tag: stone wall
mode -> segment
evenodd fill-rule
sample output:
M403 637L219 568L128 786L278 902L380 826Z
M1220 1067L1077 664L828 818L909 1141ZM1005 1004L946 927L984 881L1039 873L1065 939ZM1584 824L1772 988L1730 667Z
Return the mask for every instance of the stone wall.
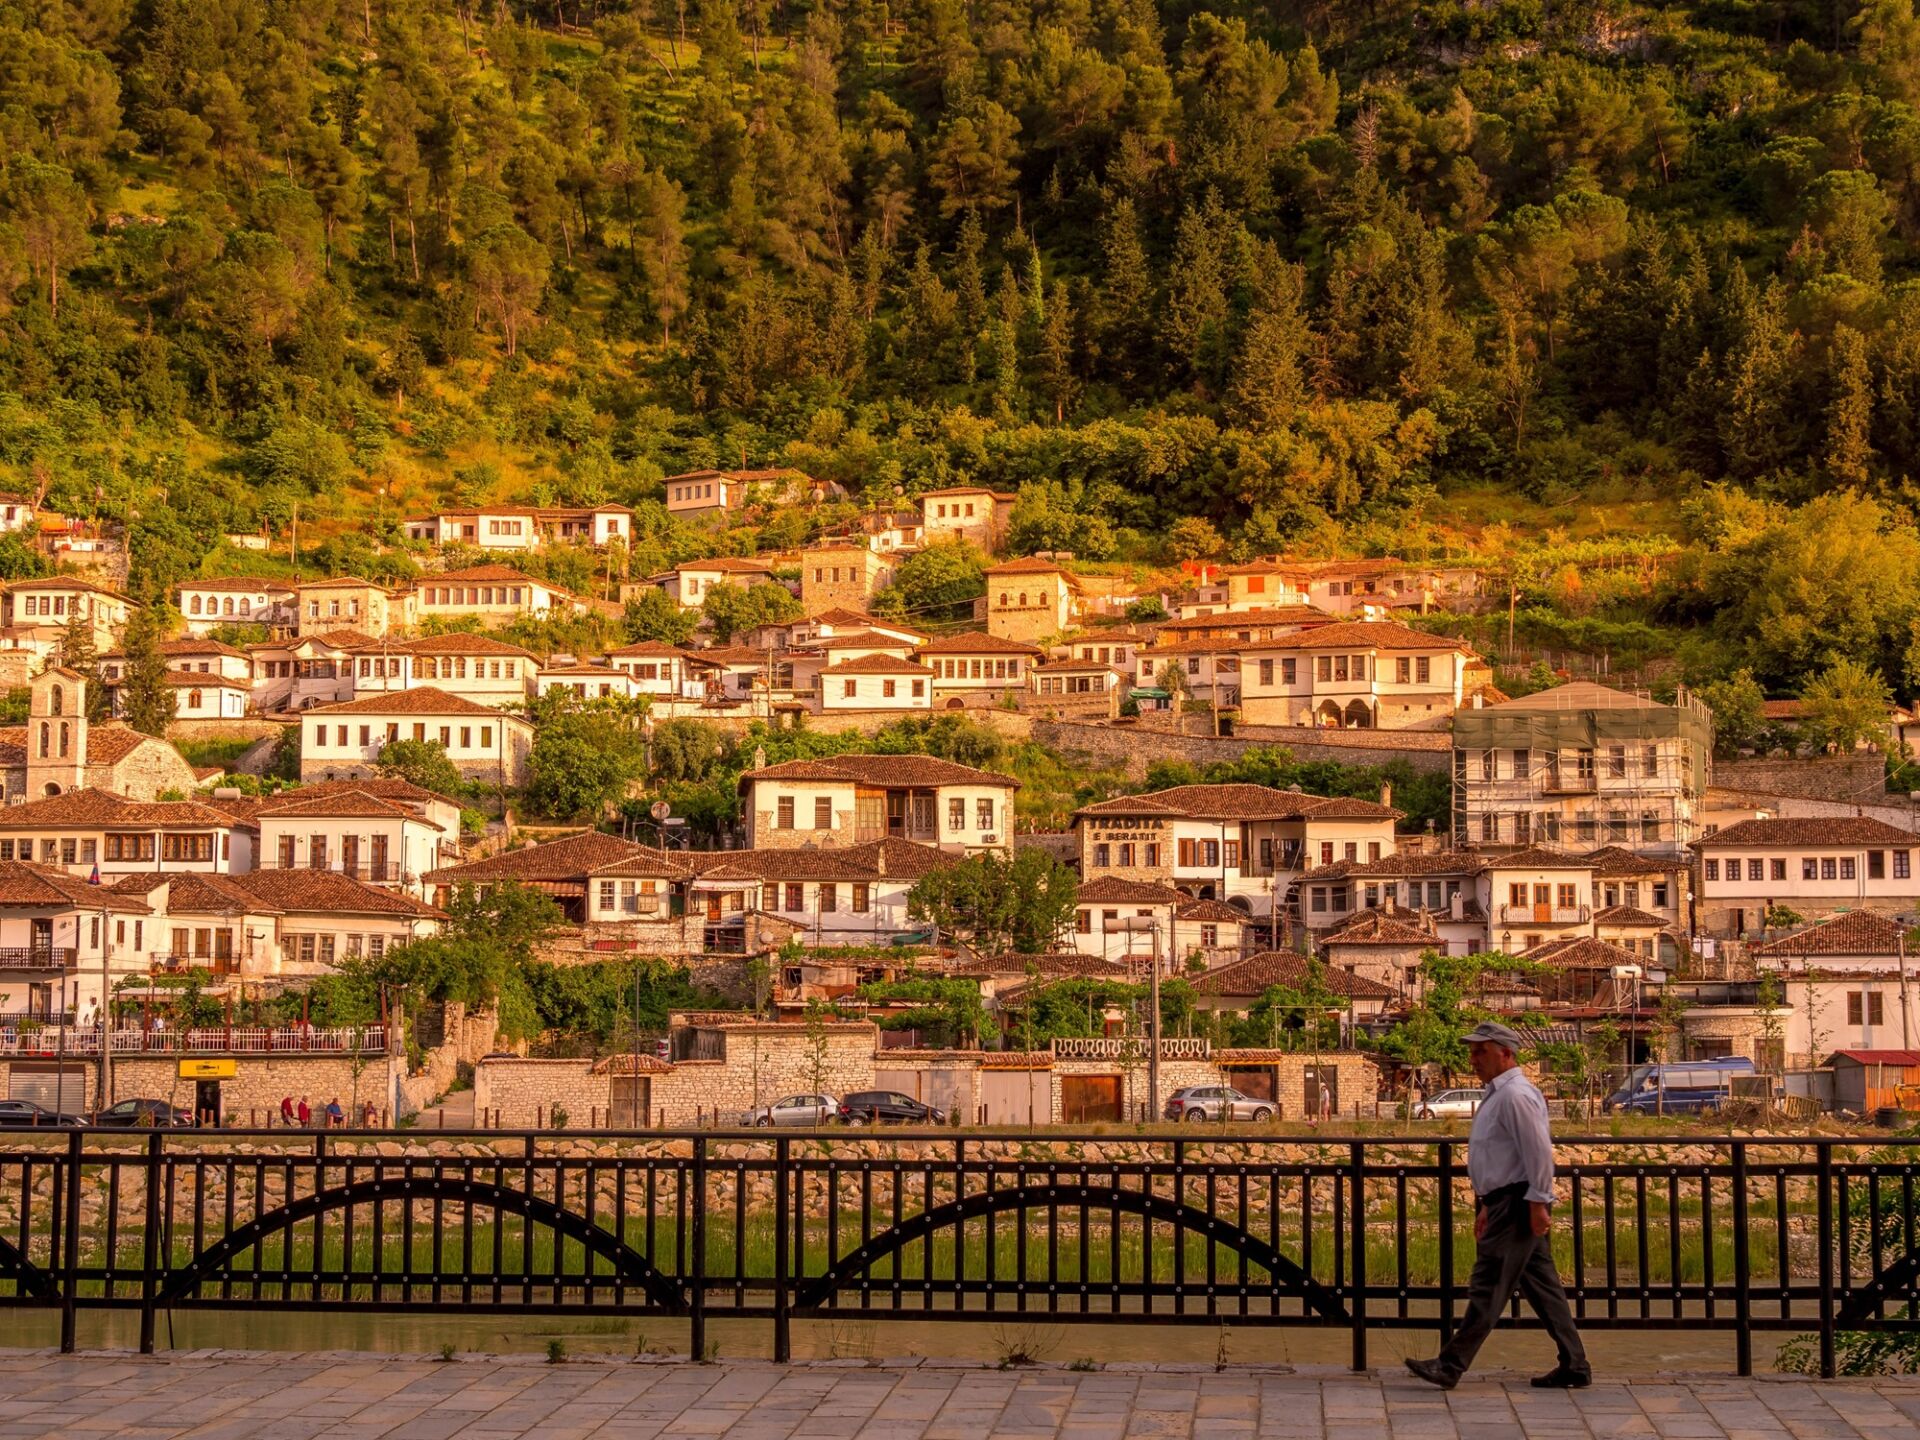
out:
M280 722L261 719L183 719L170 722L166 738L175 743L215 740L240 740L257 741L268 738L278 739L286 727Z
M277 1121L282 1097L292 1096L296 1103L304 1096L316 1113L335 1097L354 1118L356 1090L352 1061L343 1056L272 1055L236 1057L237 1077L219 1082L225 1124L267 1124L271 1116ZM180 1108L192 1110L196 1099L196 1081L178 1077L178 1056L125 1056L114 1059L114 1099L149 1098L165 1100ZM399 1057L368 1055L356 1086L359 1104L370 1102L391 1116L396 1085L403 1068Z
M593 1074L593 1061L586 1059L537 1059L518 1057L485 1059L474 1067L474 1110L476 1123L527 1130L549 1123L554 1105L565 1109L570 1126L587 1127L595 1110L604 1118L611 1104L611 1085L607 1074Z
M1858 752L1848 755L1717 760L1713 765L1711 783L1715 788L1827 801L1839 796L1855 797L1864 803L1885 799L1885 758L1876 752Z
M1214 737L1205 716L1177 716L1177 720L1207 725L1207 733L1182 733L1147 723L1102 725L1082 721L1030 719L1030 738L1051 747L1102 764L1123 764L1130 779L1142 778L1153 761L1184 761L1195 764L1238 760L1251 749L1285 745L1302 761L1326 760L1354 766L1379 765L1402 759L1419 771L1446 774L1451 766L1450 737L1428 731L1321 731L1300 727L1239 727L1233 736Z
M470 1014L461 1002L446 1002L442 1043L425 1054L421 1071L401 1076L397 1084L396 1115L399 1119L416 1113L452 1088L462 1064L472 1066L496 1046L498 1038L498 1015L490 1008Z

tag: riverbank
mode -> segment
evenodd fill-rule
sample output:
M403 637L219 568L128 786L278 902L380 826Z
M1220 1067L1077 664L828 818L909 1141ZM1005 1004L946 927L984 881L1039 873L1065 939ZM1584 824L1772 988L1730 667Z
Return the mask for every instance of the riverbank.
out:
M1092 1369L889 1360L790 1365L614 1360L549 1363L524 1357L486 1356L452 1360L313 1352L289 1355L218 1351L145 1359L120 1353L0 1352L0 1406L9 1436L137 1435L157 1440L314 1440L324 1437L580 1440L690 1435L782 1440L790 1436L870 1436L896 1440L976 1440L989 1435L1045 1440L1120 1440L1132 1436L1280 1436L1290 1440L1548 1440L1610 1440L1628 1435L1723 1440L1819 1436L1824 1440L1891 1440L1920 1429L1920 1378L1822 1382L1671 1375L1602 1380L1586 1392L1534 1391L1520 1372L1489 1372L1443 1394L1389 1368L1358 1376L1319 1367L1108 1364Z

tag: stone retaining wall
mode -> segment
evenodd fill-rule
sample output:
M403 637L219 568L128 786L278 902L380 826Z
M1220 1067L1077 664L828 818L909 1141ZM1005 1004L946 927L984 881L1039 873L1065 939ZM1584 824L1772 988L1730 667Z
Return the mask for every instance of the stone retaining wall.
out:
M1079 721L1032 719L1029 726L1031 738L1050 747L1101 763L1124 765L1129 778L1142 778L1153 761L1183 761L1198 765L1239 760L1251 749L1284 745L1303 761L1322 760L1355 766L1381 765L1402 759L1418 771L1448 774L1452 754L1449 738L1429 732L1316 730L1304 727L1240 726L1232 737L1181 733L1147 724L1102 725ZM1180 717L1196 724L1205 717Z

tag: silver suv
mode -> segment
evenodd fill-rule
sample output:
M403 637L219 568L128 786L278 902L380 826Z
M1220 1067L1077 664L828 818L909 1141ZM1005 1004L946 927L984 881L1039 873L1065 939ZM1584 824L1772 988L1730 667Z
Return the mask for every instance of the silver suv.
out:
M1254 1098L1229 1086L1199 1086L1179 1089L1167 1101L1164 1113L1167 1120L1201 1123L1226 1119L1268 1122L1275 1117L1275 1108L1271 1102Z

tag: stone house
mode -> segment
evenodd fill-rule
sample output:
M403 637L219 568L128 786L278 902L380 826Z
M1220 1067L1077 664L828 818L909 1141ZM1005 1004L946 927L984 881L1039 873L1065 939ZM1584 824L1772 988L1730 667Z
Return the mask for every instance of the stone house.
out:
M1390 991L1396 1004L1409 1003L1419 995L1421 960L1428 951L1445 951L1434 919L1423 913L1392 906L1356 912L1344 923L1327 930L1319 939L1320 952L1329 968L1365 979Z
M808 614L836 608L863 608L882 590L891 585L897 564L890 554L880 552L860 539L817 543L801 552L801 600Z
M1032 667L1028 673L1028 692L1023 698L1021 708L1028 713L1044 717L1108 720L1118 715L1126 678L1122 672L1103 662L1069 659L1052 661Z
M662 589L685 610L699 609L714 586L729 584L745 588L760 583L776 583L772 567L766 561L750 558L720 556L684 562L674 569L649 577L646 583Z
M261 624L273 629L291 628L295 619L295 587L292 582L254 577L227 577L184 581L176 590L176 603L190 636L203 636L224 624Z
M999 553L1004 543L1016 495L975 486L955 486L926 491L919 496L922 535L926 544L961 541L973 544L990 554Z
M399 641L360 641L344 644L344 663L352 684L349 699L428 686L484 706L521 705L532 691L540 661L532 652L485 634L451 632Z
M305 869L267 869L225 878L227 884L251 897L251 910L275 915L271 946L260 959L261 978L318 976L330 973L339 960L362 955L377 960L390 947L438 933L445 914L395 887L369 884L340 872Z
M566 591L505 565L495 563L423 576L415 582L413 593L415 615L421 619L436 617L445 620L478 619L491 625L502 625L523 617L541 618L557 614L578 613L585 603Z
M300 637L350 629L373 638L407 633L416 621L415 592L408 590L390 591L385 587L357 577L341 577L302 583L296 587L296 629Z
M918 648L918 659L932 669L935 708L955 709L992 704L1007 694L1027 690L1030 673L1045 653L1037 646L980 632L964 632L929 641Z
M1198 975L1192 982L1197 1007L1210 1011L1245 1014L1276 985L1303 992L1311 982L1311 966L1308 958L1294 951L1267 951ZM1352 971L1323 965L1319 976L1324 987L1334 997L1328 1013L1339 1012L1344 1027L1379 1018L1396 996L1396 990Z
M1241 645L1235 651L1240 667L1239 702L1242 721L1247 724L1380 729L1444 729L1474 683L1484 679L1485 668L1464 642L1383 620L1321 625Z
M816 673L817 699L821 712L863 711L928 710L932 707L931 685L934 671L928 666L886 654L871 654L830 664Z
M173 745L115 721L91 722L87 719L86 681L75 672L56 666L44 670L29 681L29 712L27 725L0 728L0 772L9 804L57 795L81 787L108 792L133 800L151 800L168 791L189 792L199 783L192 768Z
M96 652L110 651L137 606L129 597L73 574L12 581L0 589L0 634L9 648L30 650L43 657L52 654L61 646L70 618L77 613L87 620Z
M199 801L138 801L107 791L85 786L0 809L0 859L36 860L84 879L161 871L229 874L253 869L260 825L210 803Z
M1070 573L1054 560L1037 556L1005 562L985 570L985 610L988 632L997 638L1041 645L1070 630L1075 611L1075 583Z

